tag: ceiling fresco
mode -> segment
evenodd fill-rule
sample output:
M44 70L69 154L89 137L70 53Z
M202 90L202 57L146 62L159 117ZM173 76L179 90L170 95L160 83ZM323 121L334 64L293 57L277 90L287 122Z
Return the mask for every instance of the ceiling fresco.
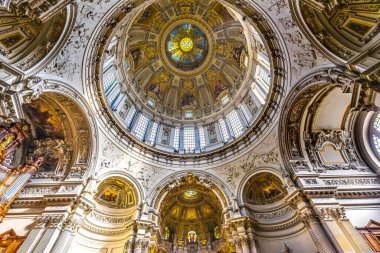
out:
M139 16L131 27L129 33L127 58L132 66L129 72L139 85L139 97L143 100L150 98L156 102L155 110L165 108L170 111L183 111L190 110L196 113L213 110L217 107L221 107L221 97L226 95L233 97L240 87L240 83L244 78L247 72L248 42L244 33L244 29L236 14L216 1L211 1L195 12L194 3L172 0L174 1L158 1L146 8L144 12Z

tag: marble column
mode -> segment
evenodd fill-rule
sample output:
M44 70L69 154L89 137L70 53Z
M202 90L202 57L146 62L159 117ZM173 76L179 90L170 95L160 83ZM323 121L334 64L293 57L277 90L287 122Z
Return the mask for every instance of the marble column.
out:
M309 216L308 217L308 218L304 220L304 224L305 224L312 239L315 245L320 253L333 253L337 252L327 237L325 232L324 232L323 228L317 219L313 217Z
M250 250L250 246L248 237L244 236L241 238L242 252L243 253L251 253Z
M343 207L338 207L336 208L329 208L328 211L333 219L334 224L330 223L330 227L334 226L333 227L337 229L331 231L336 237L338 241L342 246L342 248L346 249L350 248L352 252L363 253L369 253L373 252L373 251L363 238L359 232L355 229L345 214L345 211ZM348 246L346 243L344 242L348 242Z
M80 223L78 221L74 220L67 220L63 226L62 232L59 235L51 251L51 253L67 253L75 236L75 232L76 232L78 228Z
M248 226L247 230L246 230L249 243L250 247L250 249L251 253L256 253L258 252L256 246L256 238L253 232L253 228L250 226Z
M28 235L26 239L20 247L17 252L20 253L31 253L34 248L39 241L39 240L42 236L44 232L44 229L42 228L34 228Z
M242 246L241 238L234 238L234 244L236 249L236 253L243 253Z
M48 227L45 231L43 235L39 241L33 253L50 253L53 247L61 232L59 227L53 227L55 226L51 227Z
M41 239L44 235L46 231L46 227L50 218L51 217L40 217L37 219L37 223L36 227L32 229L23 243L20 247L17 252L20 253L32 253Z
M343 251L333 236L329 234L329 230L325 224L325 220L326 216L322 213L314 206L309 203L304 196L300 196L300 198L296 198L292 199L290 204L293 208L298 209L299 214L301 220L307 229L315 245L320 253L343 253Z

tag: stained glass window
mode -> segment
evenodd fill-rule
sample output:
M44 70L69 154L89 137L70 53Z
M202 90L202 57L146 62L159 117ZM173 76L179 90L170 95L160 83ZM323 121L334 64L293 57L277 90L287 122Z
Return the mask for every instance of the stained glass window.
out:
M375 129L380 132L380 113L379 116L378 114L374 120L373 126L374 128Z
M257 76L267 84L269 85L270 81L270 77L268 71L259 65L257 67Z
M194 128L184 128L184 146L185 152L190 152L194 151L195 147L195 132Z
M378 157L380 157L380 114L377 114L374 118L373 120L372 127L370 130L370 137L372 134L372 146L375 152L377 153Z
M196 242L197 240L197 233L195 231L192 231L188 232L188 237L187 235L188 243L192 244Z
M151 98L148 98L147 102L150 107L153 108L155 107L155 100Z
M219 120L219 125L221 132L223 141L226 142L228 141L228 132L226 124L224 120L222 119Z
M134 108L132 108L132 111L129 118L128 119L126 123L129 129L131 129L133 120L136 114L136 109Z
M240 136L243 132L243 127L240 120L238 115L236 111L235 110L231 112L230 112L227 117L232 129L232 131L235 137L236 137Z
M143 140L149 121L149 120L146 116L142 115L141 115L137 123L136 130L135 128L136 137L141 140Z
M195 68L199 66L204 60L207 55L208 50L208 46L207 39L203 32L196 26L192 24L187 23L178 26L173 29L169 35L167 41L167 55L175 67L179 68L183 70L190 70Z
M112 84L114 84L116 81L116 77L114 73L110 73L104 80L104 88L105 92L108 92Z
M185 112L185 117L186 119L190 119L193 118L193 112L192 111L189 111Z
M198 130L199 130L199 134L200 148L203 149L206 145L205 136L204 129L203 127L199 127Z
M179 128L175 128L174 133L174 137L173 146L175 150L178 150L179 148L179 130L180 130Z
M164 238L165 240L169 240L170 236L170 231L168 227L165 227L165 233Z
M151 143L155 143L157 132L158 128L158 124L157 122L153 122L152 127L152 128L149 140Z
M214 229L214 235L215 239L219 239L220 237L220 231L219 226L216 226Z

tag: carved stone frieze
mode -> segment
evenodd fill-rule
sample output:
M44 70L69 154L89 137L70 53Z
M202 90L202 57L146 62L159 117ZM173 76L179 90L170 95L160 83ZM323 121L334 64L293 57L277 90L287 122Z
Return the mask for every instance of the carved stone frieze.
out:
M259 221L262 220L271 220L280 219L288 215L293 212L294 212L294 209L288 205L283 208L279 210L267 212L265 213L253 212L249 215L254 219Z
M357 186L366 185L379 185L380 187L380 179L376 178L343 178L341 179L322 179L323 183L327 185L353 185Z
M318 184L318 183L317 179L313 178L305 178L304 180L303 178L303 182L308 185L314 185Z
M60 187L25 187L21 192L19 196L21 197L24 195L31 195L35 196L40 195L53 194L57 192L59 188Z
M117 229L103 229L89 224L85 222L81 225L81 226L87 230L88 230L95 233L105 235L113 235L122 234L130 231L133 229L130 227L123 228Z
M104 215L94 210L93 210L89 213L89 217L91 217L100 222L107 224L109 223L120 224L126 223L132 221L133 215L131 215L120 217L115 217Z
M295 225L300 222L300 220L299 216L295 215L295 216L285 222L283 222L276 224L261 224L263 223L257 224L255 228L261 231L274 231L286 229L291 227Z

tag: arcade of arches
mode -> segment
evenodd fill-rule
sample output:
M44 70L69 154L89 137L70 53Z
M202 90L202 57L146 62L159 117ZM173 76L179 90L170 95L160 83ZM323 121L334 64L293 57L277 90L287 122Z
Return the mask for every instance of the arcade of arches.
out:
M41 253L210 253L214 252L233 253L361 253L380 252L380 2L371 0L127 0L27 0L0 0L0 252Z

